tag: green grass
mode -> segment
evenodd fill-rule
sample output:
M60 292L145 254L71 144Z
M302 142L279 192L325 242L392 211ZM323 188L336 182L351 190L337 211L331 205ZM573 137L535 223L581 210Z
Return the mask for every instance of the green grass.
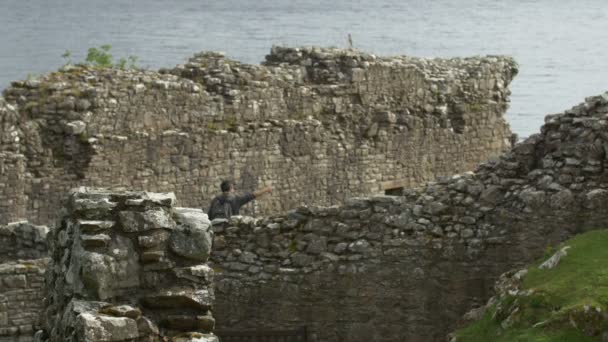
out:
M542 270L537 267L544 259L539 261L532 266L524 279L521 290L534 290L530 295L505 296L478 321L456 332L459 341L601 341L601 333L608 330L608 318L603 318L608 308L608 230L597 230L580 235L564 243L554 250L558 250L565 246L570 246L567 256L563 258L556 268L549 270ZM514 323L504 330L500 324L516 307L520 309L514 316ZM539 322L545 322L539 327L532 327ZM571 323L576 322L576 326Z
M551 270L541 270L536 267L532 267L524 280L524 288L534 288L549 293L555 294L553 301L563 307L582 304L589 300L597 301L604 306L608 306L608 230L597 230L578 236L566 242L561 246L571 246L566 257L562 259L559 265ZM533 266L539 266L539 262Z

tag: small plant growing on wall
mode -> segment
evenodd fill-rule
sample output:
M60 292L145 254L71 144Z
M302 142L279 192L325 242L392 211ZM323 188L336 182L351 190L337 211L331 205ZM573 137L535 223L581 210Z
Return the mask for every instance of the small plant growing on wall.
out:
M72 64L71 56L72 54L70 50L66 50L61 56L65 61L66 62L65 65L68 65Z
M111 53L112 46L108 44L105 44L98 47L92 47L87 50L87 54L83 64L98 68L107 68L130 69L140 68L137 65L138 57L133 55L120 58L115 64L114 57ZM66 65L71 65L72 63L71 57L72 55L71 51L67 50L60 56L66 61Z
M96 67L113 67L112 61L113 57L110 51L112 45L102 45L98 48L94 47L89 48L87 54L85 61L89 64Z
M137 68L136 62L137 64L138 57L136 56L131 55L126 58L120 58L118 62L115 66L121 69L125 69L129 68L130 69Z
M293 253L297 252L298 248L297 247L297 242L294 240L292 240L289 245L288 248L288 250L292 253Z

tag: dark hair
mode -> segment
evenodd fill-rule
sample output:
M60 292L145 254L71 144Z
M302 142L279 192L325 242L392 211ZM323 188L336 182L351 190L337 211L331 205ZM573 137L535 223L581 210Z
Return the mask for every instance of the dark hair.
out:
M222 192L229 192L231 188L232 187L234 186L234 182L230 180L223 180L220 186Z

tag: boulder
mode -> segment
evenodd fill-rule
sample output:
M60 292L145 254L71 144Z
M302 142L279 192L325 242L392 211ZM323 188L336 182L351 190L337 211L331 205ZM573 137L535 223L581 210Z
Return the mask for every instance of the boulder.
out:
M212 245L212 233L207 215L202 212L202 210L177 208L174 214L174 218L176 219L177 225L170 238L170 247L172 251L178 255L188 259L205 262L209 257Z

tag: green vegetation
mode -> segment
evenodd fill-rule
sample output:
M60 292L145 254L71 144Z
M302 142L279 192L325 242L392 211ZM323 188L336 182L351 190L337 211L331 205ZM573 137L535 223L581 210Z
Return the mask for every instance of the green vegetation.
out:
M230 116L225 118L221 121L215 121L207 123L206 128L213 131L222 130L228 130L235 131L238 126L239 121L238 120L236 116Z
M94 47L89 48L87 54L85 61L90 64L96 67L112 67L114 66L112 61L113 57L110 53L111 45L102 45L98 48Z
M237 118L234 116L228 116L224 121L224 122L228 128L233 128L237 126L238 122Z
M474 103L469 105L469 110L473 113L479 113L485 110L486 106L484 104L480 103Z
M66 50L61 56L66 61L65 65L69 65L72 64L71 56L72 54L70 50Z
M218 130L219 129L220 129L218 125L214 122L209 122L207 125L207 129L214 131Z
M132 55L127 57L123 57L114 62L114 57L111 53L111 45L106 44L98 47L92 47L88 49L86 58L83 64L98 68L107 68L130 69L135 69L139 68L137 65L138 57ZM71 65L72 63L71 57L72 55L71 51L67 50L60 56L66 61L66 65Z
M529 269L520 288L523 291L516 295L505 295L483 315L481 319L456 333L459 341L601 341L602 333L608 331L608 317L606 313L608 309L608 247L608 230L599 230L583 234L562 244L557 250L564 246L570 246L567 256L562 259L556 268L548 270L537 267L544 259ZM532 293L520 294L527 291Z
M295 240L291 240L289 245L288 247L288 251L289 249L290 253L294 253L297 252L298 248L297 247L297 241Z

